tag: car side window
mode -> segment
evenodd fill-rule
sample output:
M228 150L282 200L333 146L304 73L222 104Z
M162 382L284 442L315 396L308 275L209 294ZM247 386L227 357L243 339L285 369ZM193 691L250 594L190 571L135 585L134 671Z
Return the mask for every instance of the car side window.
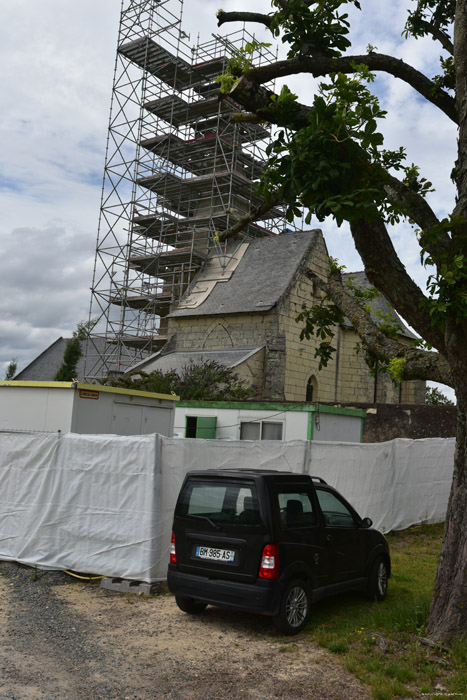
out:
M346 505L336 495L331 492L317 488L316 492L321 509L325 520L325 524L329 526L354 528L356 526L353 515Z
M288 491L286 492L278 492L277 497L281 520L281 525L286 528L294 527L304 527L314 525L317 523L316 513L309 493L305 491Z

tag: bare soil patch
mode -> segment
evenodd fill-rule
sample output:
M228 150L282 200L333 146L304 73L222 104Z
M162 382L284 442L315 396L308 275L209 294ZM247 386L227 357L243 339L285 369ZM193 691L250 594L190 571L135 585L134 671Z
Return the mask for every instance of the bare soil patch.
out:
M282 700L371 700L367 689L337 664L331 655L315 645L306 632L294 638L281 637L273 630L270 620L210 607L200 616L190 616L180 611L171 595L147 596L128 595L104 590L95 585L73 583L63 574L37 573L10 563L0 562L0 622L3 631L0 649L0 700L85 700L107 698L119 700L151 700L162 698L177 700L270 700L274 698Z

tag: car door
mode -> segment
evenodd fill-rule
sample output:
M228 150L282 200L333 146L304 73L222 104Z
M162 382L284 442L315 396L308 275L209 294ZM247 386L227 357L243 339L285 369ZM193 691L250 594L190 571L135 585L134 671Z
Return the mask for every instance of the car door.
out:
M268 541L267 530L261 515L256 486L254 480L219 477L211 475L190 477L185 483L180 494L175 511L173 530L176 542L177 566L184 573L234 581L252 582L256 580L264 546Z
M276 489L276 505L279 519L280 545L279 557L282 571L293 571L304 564L313 581L313 587L317 589L327 585L329 578L329 571L328 550L324 537L323 529L320 525L317 506L313 496L313 490L304 486L281 486Z
M317 486L315 490L324 521L325 540L329 558L330 579L332 583L339 583L359 578L364 575L366 556L366 542L365 531L361 528L356 514L348 503L338 494L321 486Z

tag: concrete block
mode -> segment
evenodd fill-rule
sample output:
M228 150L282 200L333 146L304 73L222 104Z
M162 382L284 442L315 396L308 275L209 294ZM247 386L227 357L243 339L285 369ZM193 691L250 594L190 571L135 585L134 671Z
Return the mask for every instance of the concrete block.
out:
M161 588L161 582L154 582L150 583L113 577L106 577L101 580L100 587L104 589L124 593L132 593L140 595L145 594L153 594L159 592Z

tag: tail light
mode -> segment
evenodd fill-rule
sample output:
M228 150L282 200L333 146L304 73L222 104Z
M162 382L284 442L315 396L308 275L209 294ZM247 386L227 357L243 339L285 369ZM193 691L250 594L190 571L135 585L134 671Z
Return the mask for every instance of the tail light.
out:
M259 573L259 578L266 579L277 579L279 575L278 544L269 544L264 547L261 562Z
M176 564L177 562L176 552L175 541L175 537L174 533L172 533L171 540L170 552L170 556L169 560L170 564Z

